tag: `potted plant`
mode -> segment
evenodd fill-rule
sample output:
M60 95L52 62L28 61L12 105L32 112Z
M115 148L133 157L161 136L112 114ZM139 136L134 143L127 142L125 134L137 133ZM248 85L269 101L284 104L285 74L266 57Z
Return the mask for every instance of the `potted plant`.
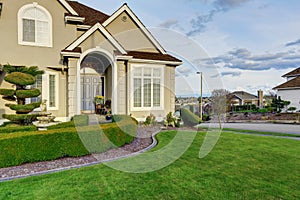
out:
M111 110L109 109L107 112L106 117L105 115L106 119L107 120L111 120L112 118Z
M104 97L102 96L96 96L95 98L94 96L94 101L95 105L99 105L104 104Z

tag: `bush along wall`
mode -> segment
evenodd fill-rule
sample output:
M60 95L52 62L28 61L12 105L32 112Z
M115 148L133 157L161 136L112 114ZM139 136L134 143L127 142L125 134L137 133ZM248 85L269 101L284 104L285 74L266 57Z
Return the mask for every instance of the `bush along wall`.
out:
M36 76L44 73L44 71L40 70L36 67L14 66L9 65L5 65L3 68L6 73L6 75L4 78L5 81L14 85L15 85L15 89L0 89L0 95L2 95L4 100L10 101L13 103L7 103L5 106L9 107L10 109L15 111L17 113L14 115L3 115L3 118L7 119L15 123L25 125L30 124L36 119L37 115L29 115L28 113L32 112L36 108L40 106L40 102L36 103L26 104L25 101L26 98L30 98L37 97L41 94L40 90L36 89L28 89L27 85L28 86L33 85L36 81Z
M190 111L190 110L183 108L181 110L182 121L183 119L184 125L189 126L195 126L199 124L200 122L201 124L200 118Z
M45 131L41 131L6 133L0 134L0 167L16 166L25 163L29 163L41 161L46 161L64 157L75 157L87 155L91 153L100 153L106 151L111 148L123 146L124 144L132 142L135 136L137 128L136 124L131 121L121 121L123 122L101 125L101 129L108 138L102 137L99 131L99 126L82 126L80 132L74 127L56 129ZM81 139L82 136L89 141L83 143Z

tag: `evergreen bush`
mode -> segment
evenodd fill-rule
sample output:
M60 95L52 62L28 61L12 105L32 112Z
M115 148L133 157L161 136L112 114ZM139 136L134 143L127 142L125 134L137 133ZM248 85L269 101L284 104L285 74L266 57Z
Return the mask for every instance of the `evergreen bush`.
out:
M182 119L185 125L190 126L195 126L199 124L200 122L201 124L201 122L200 118L190 111L190 110L183 108L182 107L181 112Z
M16 115L3 115L3 118L10 120L15 123L26 125L31 124L32 120L36 120L36 115L30 115L26 116L23 114L27 114L31 112L36 108L40 106L40 102L35 103L31 104L26 104L25 102L26 98L38 97L42 93L37 89L28 89L27 85L28 86L34 84L36 80L35 77L40 74L45 72L40 70L36 67L14 66L9 65L5 65L3 68L6 73L4 80L10 83L15 85L15 90L9 89L0 89L0 95L3 95L3 99L14 102L15 103L7 104L5 105L16 112Z

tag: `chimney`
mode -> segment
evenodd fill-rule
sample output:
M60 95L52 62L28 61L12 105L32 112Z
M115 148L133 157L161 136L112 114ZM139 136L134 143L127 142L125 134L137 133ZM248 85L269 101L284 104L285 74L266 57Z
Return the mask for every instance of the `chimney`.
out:
M261 110L262 109L264 105L263 104L263 91L262 90L258 90L258 106Z

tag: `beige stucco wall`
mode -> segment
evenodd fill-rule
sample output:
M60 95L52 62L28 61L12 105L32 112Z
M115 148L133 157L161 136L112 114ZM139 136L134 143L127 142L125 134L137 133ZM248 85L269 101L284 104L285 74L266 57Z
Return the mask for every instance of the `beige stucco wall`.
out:
M129 15L124 11L123 13L119 15L116 19L106 26L106 28L116 39L126 50L134 51L138 51L153 52L157 53L159 52L155 47L139 28ZM127 18L126 22L122 20L123 16Z
M21 7L27 4L32 4L34 1L26 0L8 0L3 2L3 10L0 19L0 37L2 38L0 48L0 64L4 64L32 66L37 66L41 69L49 71L56 72L46 67L59 67L63 65L60 53L62 49L63 49L76 39L77 34L75 25L71 25L65 24L64 18L64 14L66 11L62 5L57 1L35 0L39 5L47 9L52 17L52 21L53 47L47 47L27 46L18 44L18 12ZM64 117L66 114L66 74L60 74L59 77L59 109L50 111L58 117ZM0 109L4 109L3 104L8 103L1 100ZM0 86L1 88L6 86L4 81ZM8 110L4 112L12 112Z
M98 48L99 51L105 50L106 51L112 56L114 53L114 52L116 49L111 43L109 40L107 40L99 30L97 30L92 34L78 46L81 47L83 53L87 51L92 49L96 51L97 49L94 48Z

